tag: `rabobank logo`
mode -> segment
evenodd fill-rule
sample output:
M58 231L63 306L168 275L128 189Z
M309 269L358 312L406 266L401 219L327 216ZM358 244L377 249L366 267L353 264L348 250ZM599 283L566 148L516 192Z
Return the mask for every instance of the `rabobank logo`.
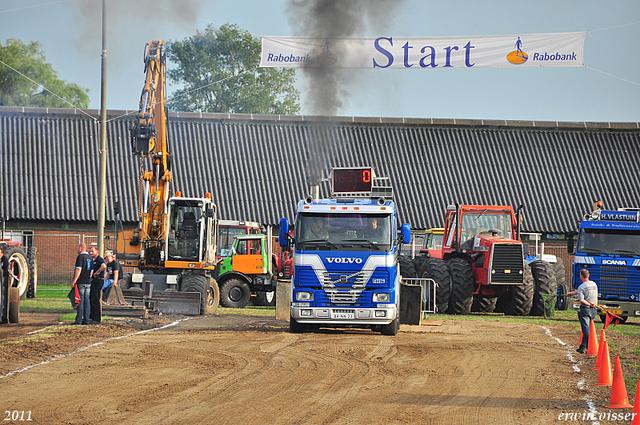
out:
M331 66L336 64L338 60L338 56L330 51L330 41L326 40L323 52L319 54L316 58L317 63L322 66Z
M515 44L515 50L509 53L507 56L508 63L509 62L517 65L525 63L528 59L528 54L522 50L523 44L519 36Z

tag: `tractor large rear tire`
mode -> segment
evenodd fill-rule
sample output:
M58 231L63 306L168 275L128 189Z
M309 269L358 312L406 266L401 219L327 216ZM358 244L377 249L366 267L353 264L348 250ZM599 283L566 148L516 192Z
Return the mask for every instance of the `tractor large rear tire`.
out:
M20 297L18 288L14 287L10 287L8 291L8 323L19 323L20 311Z
M208 290L208 282L204 275L200 275L188 273L190 274L184 274L181 280L181 292L197 292L201 294L199 314L204 315L206 311L207 304Z
M418 271L419 277L433 279L436 283L436 308L438 313L443 314L447 312L451 296L451 279L447 265L443 259L437 258L429 258L422 262L422 269Z
M446 262L451 277L452 289L451 298L449 304L449 314L470 314L473 301L473 288L474 282L471 264L463 258L453 258Z
M551 295L557 293L557 286L555 273L553 264L539 260L538 260L531 263L530 265L534 280L534 284L535 288L533 305L530 314L533 316L542 316L546 314L548 318L551 314L551 308L545 308L545 303L543 295Z
M250 300L251 294L248 284L238 279L232 278L223 283L220 288L220 302L223 307L232 308L244 308Z
M21 300L24 296L25 298L29 284L29 265L26 254L21 247L4 245L4 254L9 260L9 287L18 287Z
M532 308L535 289L534 284L533 277L529 266L526 264L525 269L524 283L513 288L512 295L507 313L516 316L528 316L530 313Z
M28 299L29 298L36 298L37 292L37 279L38 281L37 272L37 248L33 246L30 247L27 247L26 252L28 261L29 275L29 283L26 295Z
M219 305L220 301L220 292L218 284L216 280L212 278L207 278L209 281L209 285L207 291L206 311L205 309L206 314L213 314L217 309Z
M412 259L406 256L400 256L398 259L398 263L400 267L400 273L403 279L406 278L417 278L418 276L417 272Z
M482 297L474 294L474 296L472 307L472 312L491 313L496 309L497 297Z

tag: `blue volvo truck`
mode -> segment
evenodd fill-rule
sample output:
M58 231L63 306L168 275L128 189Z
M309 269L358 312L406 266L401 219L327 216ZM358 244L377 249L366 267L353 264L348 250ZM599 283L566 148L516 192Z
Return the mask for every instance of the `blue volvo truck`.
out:
M355 168L334 168L331 173L332 193L330 199L319 199L318 193L298 202L296 213L293 239L288 238L289 222L286 218L281 219L279 241L282 246L294 245L293 270L291 285L290 332L297 333L319 327L357 327L377 330L386 335L396 335L399 328L400 283L401 279L398 263L398 220L396 206L392 199L392 187L379 185L383 179L376 179L374 169L370 167ZM410 240L410 226L404 223L401 228L401 237L407 244Z
M569 253L575 254L572 272L573 287L577 288L581 283L579 270L586 269L590 272L590 277L598 286L598 302L602 310L600 318L604 321L607 310L621 317L623 323L630 317L640 317L640 208L622 208L618 210L602 210L602 202L596 202L593 212L586 215L579 225L575 249L573 239L569 239ZM580 305L574 304L574 308Z

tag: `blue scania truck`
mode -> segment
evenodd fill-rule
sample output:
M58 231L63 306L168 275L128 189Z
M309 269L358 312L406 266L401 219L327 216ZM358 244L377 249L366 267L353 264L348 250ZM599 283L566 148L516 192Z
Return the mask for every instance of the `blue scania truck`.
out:
M334 168L331 173L332 193L329 199L310 196L298 203L296 213L293 240L286 238L290 222L285 218L281 219L279 241L282 246L294 244L293 271L291 286L290 331L296 334L317 327L352 327L369 328L380 331L383 335L396 335L399 329L400 283L401 279L398 263L398 220L396 206L392 199L392 188L381 184L384 179L376 179L374 169L370 167L353 168ZM410 226L404 223L401 228L401 236L405 243L410 242Z
M602 202L596 202L593 212L586 215L580 223L574 252L573 239L569 239L569 253L575 254L572 273L574 289L581 284L580 269L587 269L590 273L590 279L598 285L598 304L602 308L601 321L605 319L605 312L609 311L621 317L624 323L630 316L640 317L640 208L622 208L618 210L602 210Z

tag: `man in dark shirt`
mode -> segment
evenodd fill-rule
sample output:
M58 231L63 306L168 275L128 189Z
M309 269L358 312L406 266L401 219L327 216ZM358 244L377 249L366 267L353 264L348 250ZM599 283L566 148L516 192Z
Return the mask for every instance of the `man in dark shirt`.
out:
M9 280L8 276L9 272L9 261L6 255L4 255L4 250L0 246L0 323L8 323L8 290Z
M78 255L76 259L74 278L72 283L72 287L77 285L80 297L80 302L78 306L76 318L74 324L78 325L82 324L86 325L91 322L90 315L91 311L90 300L91 276L91 267L92 259L86 251L86 244L81 243L78 248Z
M90 296L91 312L90 316L92 323L101 323L101 302L102 288L104 284L104 272L106 269L106 264L103 258L99 255L99 251L97 247L93 246L89 249L89 254L92 259L91 289Z

